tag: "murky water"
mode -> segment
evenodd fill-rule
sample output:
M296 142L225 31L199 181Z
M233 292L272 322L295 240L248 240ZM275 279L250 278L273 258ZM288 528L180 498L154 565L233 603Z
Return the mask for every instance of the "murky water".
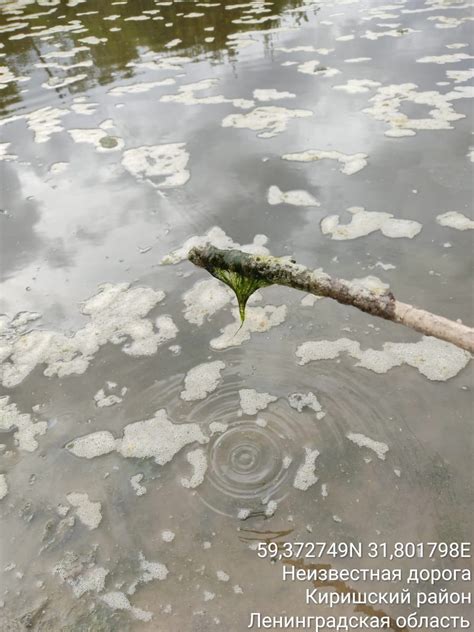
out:
M252 303L241 331L235 300L226 288L186 261L189 246L210 240L219 245L293 257L336 276L389 285L398 298L455 319L473 322L470 277L472 258L471 184L472 10L468 3L442 0L379 2L277 0L242 2L4 0L0 3L1 335L1 437L1 630L181 630L247 630L250 612L305 614L304 585L281 581L281 565L256 557L258 541L468 541L472 522L472 404L469 356L460 350L323 299L315 301L283 288L264 288ZM394 605L389 616L411 612Z

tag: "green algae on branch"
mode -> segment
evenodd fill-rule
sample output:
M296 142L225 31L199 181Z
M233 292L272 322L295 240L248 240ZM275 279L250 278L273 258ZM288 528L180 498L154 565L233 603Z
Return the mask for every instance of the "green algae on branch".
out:
M222 250L209 244L202 247L193 247L187 257L192 263L207 270L211 274L231 287L237 296L242 324L245 318L245 308L248 298L259 288L274 284L287 286L319 296L331 298L340 303L353 306L362 311L406 326L426 335L444 340L474 354L474 329L457 322L415 307L397 300L390 291L380 293L346 280L331 277L320 270L311 270L285 258L279 258L269 255L255 255L236 250Z
M271 283L262 280L241 275L240 273L218 268L213 268L212 270L208 270L211 274L229 286L234 292L237 298L241 323L243 324L245 320L245 310L247 302L251 295L259 289L271 285Z
M259 289L272 285L273 281L267 279L249 269L239 269L242 262L242 251L234 250L221 251L211 246L203 248L193 248L188 255L189 260L199 267L204 267L210 274L230 287L234 292L238 302L241 325L245 320L245 311L247 303L252 294ZM225 252L228 259L235 255L234 265L230 267L226 266L219 266L212 255L216 253L218 257L220 252ZM267 258L260 255L259 260ZM273 259L272 256L267 259Z

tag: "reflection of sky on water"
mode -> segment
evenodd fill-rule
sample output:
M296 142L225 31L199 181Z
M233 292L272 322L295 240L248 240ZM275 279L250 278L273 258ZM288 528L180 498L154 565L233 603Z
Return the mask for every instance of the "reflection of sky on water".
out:
M110 343L93 356L85 374L46 378L38 366L21 384L5 391L24 413L43 404L37 415L50 424L36 451L25 455L13 449L5 459L9 494L3 501L7 539L16 533L2 567L14 560L22 572L45 546L23 580L5 572L7 586L21 597L5 597L6 613L28 611L46 594L58 594L58 612L49 629L74 629L77 624L111 627L100 605L92 620L82 604L98 603L93 592L77 602L51 571L68 549L84 556L94 541L100 545L92 564L108 568L107 591L122 580L125 588L140 575L138 552L168 565L169 579L141 584L129 602L154 614L153 621L170 630L220 629L245 629L249 612L277 597L289 611L301 600L296 587L283 591L278 572L265 566L235 536L239 523L207 509L229 507L210 478L192 492L179 483L192 469L185 451L160 468L150 459L132 461L114 452L89 461L74 459L63 447L76 437L103 430L121 438L125 424L150 418L163 406L173 421L240 423L238 389L251 388L280 398L260 413L270 426L257 428L263 438L279 430L295 460L275 497L281 503L273 517L262 518L259 511L244 526L263 530L293 528L297 537L311 537L307 525L322 538L465 538L469 511L468 477L471 447L465 436L471 407L466 370L445 383L431 382L406 364L381 375L356 367L350 357L296 367L295 348L306 340L348 338L359 341L362 349L381 348L385 341L417 342L418 335L325 300L303 309L298 293L278 288L263 289L261 304L288 305L286 322L241 344L215 353L208 345L232 319L229 304L200 328L184 319L182 295L204 276L186 263L162 267L159 260L191 237L218 225L238 244L249 244L257 234L267 235L269 250L347 278L375 275L390 285L396 296L452 318L473 321L469 287L470 232L439 226L436 216L454 210L470 217L470 118L455 120L449 130L419 130L415 136L388 138L389 125L364 112L377 88L353 94L333 88L352 79L391 84L416 83L419 91L450 92L471 82L453 83L445 71L469 69L469 58L456 63L416 63L421 57L472 53L472 47L446 48L452 44L469 42L469 21L452 28L438 28L434 17L467 18L470 12L459 4L408 2L383 10L375 3L254 2L231 11L227 1L208 8L192 3L6 2L0 9L1 62L15 77L0 92L0 143L10 143L1 162L1 310L12 316L23 309L41 312L40 328L74 332L89 322L77 305L95 293L98 283L130 283L164 290L168 296L150 314L171 315L180 332L150 356L131 357ZM221 127L226 116L250 112L234 103L188 104L159 101L187 84L215 78L216 85L194 96L252 100L256 88L295 93L296 97L254 104L312 111L312 116L288 120L286 129L271 138L258 138L256 130ZM190 180L182 186L158 189L123 167L123 152L132 148L185 142ZM390 239L378 232L351 241L336 241L320 232L321 219L335 213L348 223L351 205L420 222L423 230L413 239ZM102 524L90 534L78 521L74 527L59 521L56 509L71 491L85 491L102 505ZM183 376L197 364L218 359L226 363L222 384L200 402L182 402ZM281 155L311 149L368 154L368 165L353 175L344 175L336 161L297 162L282 160ZM295 492L290 481L304 458L303 443L322 452L315 463L319 481L305 492ZM267 204L267 190L275 184L283 191L306 190L321 202L319 208ZM316 422L310 408L299 414L285 400L291 392L316 392L327 417ZM362 433L389 446L386 461L346 441L347 431ZM48 132L46 121L35 126L34 114L43 107L64 110L46 142L36 142ZM92 397L103 387L118 394L125 385L128 389L120 404L98 409ZM314 60L341 73L326 77L299 73L297 65ZM101 128L104 142L76 142L68 130ZM413 118L426 117L431 106L403 102L399 111ZM118 620L123 629L155 629L125 613ZM142 472L146 494L136 498L129 477ZM409 28L418 32L368 39L363 34ZM167 527L177 533L176 544L164 546L158 534ZM31 38L32 31L73 24L70 29ZM233 570L228 588L214 578L216 570ZM452 100L454 111L469 115L469 99ZM274 16L279 19L245 25L231 20ZM63 87L45 87L82 73L87 77ZM203 448L211 454L223 435L216 434ZM312 45L315 51L286 52L278 49ZM110 93L113 88L135 86L143 92ZM179 600L181 574L191 588ZM176 83L146 88L145 84L169 78ZM82 47L72 58L50 55ZM262 438L264 452L284 454L282 447L268 447ZM30 499L29 476L36 476L35 497ZM407 515L406 506L419 506L422 512ZM9 451L14 442L10 431L5 440ZM158 68L172 57L188 57ZM243 587L244 596L232 590L234 583ZM203 591L217 594L204 603ZM30 543L20 550L17 538Z

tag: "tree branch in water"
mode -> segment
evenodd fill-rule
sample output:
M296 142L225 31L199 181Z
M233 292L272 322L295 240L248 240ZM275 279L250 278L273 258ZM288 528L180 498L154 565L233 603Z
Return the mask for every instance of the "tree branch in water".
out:
M233 289L238 299L241 322L245 320L245 308L248 298L259 288L275 284L289 287L322 297L332 298L340 303L353 306L362 311L406 326L424 334L450 342L472 353L474 352L474 329L457 322L415 307L397 300L391 292L379 293L349 281L332 277L319 270L311 270L288 259L264 255L255 255L236 250L223 250L210 245L192 248L188 256L189 260L196 265L203 268Z

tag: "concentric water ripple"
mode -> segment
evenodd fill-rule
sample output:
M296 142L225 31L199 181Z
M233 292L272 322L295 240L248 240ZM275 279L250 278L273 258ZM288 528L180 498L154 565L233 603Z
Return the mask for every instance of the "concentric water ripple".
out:
M225 493L238 498L252 498L257 494L263 494L267 495L279 487L286 476L286 472L284 468L284 458L292 458L285 454L279 438L272 429L262 428L251 422L244 422L235 425L218 437L213 443L210 450L210 469L209 480L215 488Z
M422 450L407 426L401 408L395 409L387 404L382 392L377 387L381 377L343 362L314 363L303 367L277 361L277 352L270 352L263 361L274 365L271 381L265 379L265 373L251 375L246 378L236 373L232 364L228 363L219 386L203 400L187 402L180 399L184 378L182 374L150 385L134 398L133 406L145 407L151 412L164 407L174 423L198 423L209 437L209 443L199 447L206 451L208 463L203 482L196 488L196 493L209 508L221 514L237 517L241 511L250 516L265 514L269 500L279 502L291 493L300 493L293 485L297 471L304 461L306 447L320 452L316 465L316 474L321 481L306 492L314 497L321 496L320 482L329 481L342 493L347 484L343 471L355 473L364 466L363 456L377 460L376 455L367 450L363 453L345 436L350 432L361 433L374 440L387 443L392 464L379 463L393 477L393 466L402 467L421 459ZM243 388L254 388L259 392L268 392L279 398L256 416L241 416L239 391ZM288 404L288 394L297 392L302 393L314 392L327 415L320 420L309 407L299 412Z

